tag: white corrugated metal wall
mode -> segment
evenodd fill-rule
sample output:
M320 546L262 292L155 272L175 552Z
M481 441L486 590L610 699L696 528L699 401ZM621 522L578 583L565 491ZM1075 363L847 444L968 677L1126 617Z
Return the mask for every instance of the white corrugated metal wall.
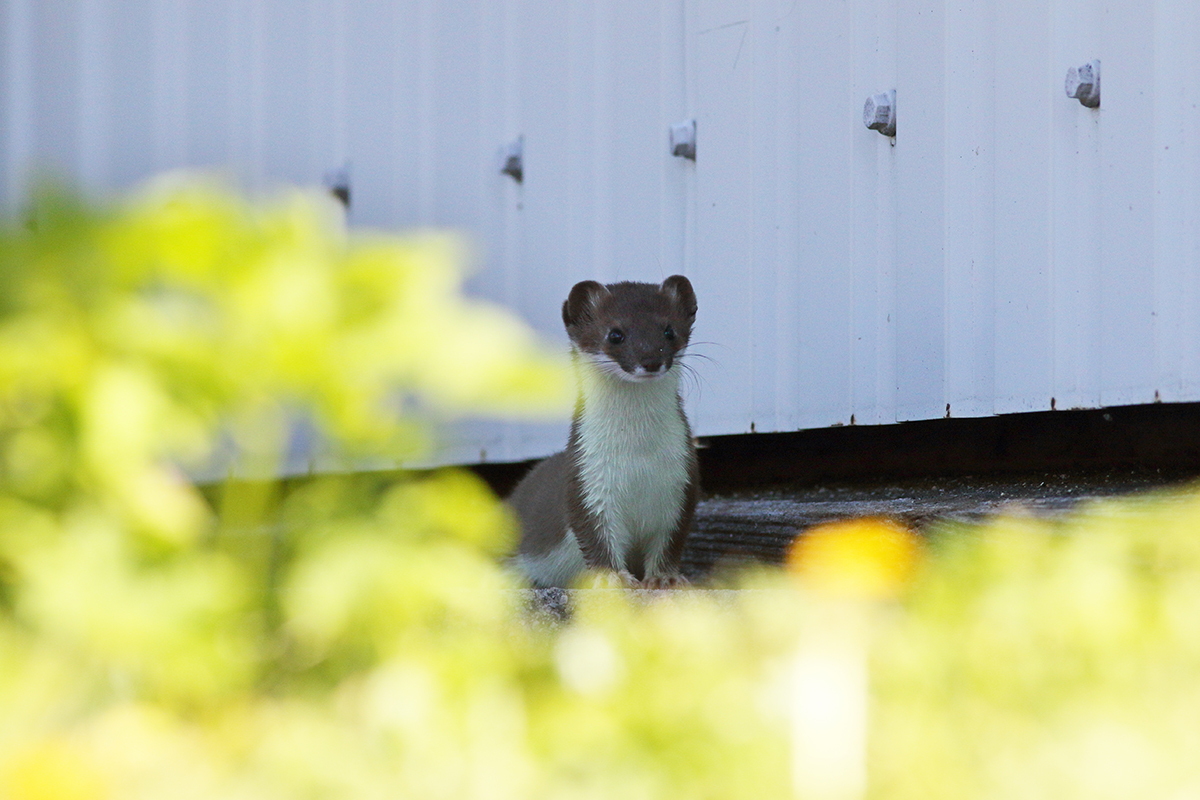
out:
M697 363L704 382L688 402L698 432L717 434L1136 403L1200 399L1200 4L1185 1L995 0L968 4L877 0L570 0L3 0L0 5L0 196L11 211L32 165L48 165L97 190L121 187L160 169L188 165L229 167L254 186L279 181L317 183L327 170L350 164L353 223L391 228L446 224L473 232L482 258L472 289L508 304L546 332L559 337L558 306L572 283L583 278L656 280L679 270L693 277L702 304L696 334L713 363ZM457 457L519 458L560 447L562 428L471 426ZM1087 109L1062 91L1066 70L1093 59L1102 61L1102 107ZM865 97L891 89L897 92L898 136L891 140L862 126ZM697 119L697 162L669 155L668 125ZM496 150L521 136L524 141L524 184L497 173Z

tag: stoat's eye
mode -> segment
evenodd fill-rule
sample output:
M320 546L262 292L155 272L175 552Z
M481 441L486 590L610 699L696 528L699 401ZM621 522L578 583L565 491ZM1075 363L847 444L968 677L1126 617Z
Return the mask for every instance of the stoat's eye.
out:
M619 329L614 328L609 331L606 338L608 343L614 345L619 345L624 341L625 337L624 333Z
M676 338L676 334L672 326L668 324L665 328L663 334L665 339L669 340L673 340Z

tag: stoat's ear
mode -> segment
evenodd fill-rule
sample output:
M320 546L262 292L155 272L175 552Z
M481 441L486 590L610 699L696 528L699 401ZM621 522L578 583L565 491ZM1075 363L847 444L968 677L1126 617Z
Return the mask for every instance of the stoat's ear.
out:
M598 303L603 296L608 294L607 288L596 281L588 280L577 283L572 289L562 308L563 324L569 328L592 319L596 310Z
M661 286L661 292L669 298L681 314L689 318L694 318L697 310L697 300L690 281L683 275L673 275L665 280Z

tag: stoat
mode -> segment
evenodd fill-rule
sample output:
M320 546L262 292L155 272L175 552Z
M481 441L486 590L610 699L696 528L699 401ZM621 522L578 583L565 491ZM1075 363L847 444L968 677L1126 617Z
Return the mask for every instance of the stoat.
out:
M542 461L518 485L509 499L521 522L521 540L515 563L536 587L567 586L584 570L611 571L629 585L657 588L686 583L679 571L680 556L693 518L698 491L697 453L679 393L680 357L688 344L698 305L689 279L676 274L660 284L626 282L604 285L594 281L576 283L562 307L562 317L570 339L579 388L567 449Z

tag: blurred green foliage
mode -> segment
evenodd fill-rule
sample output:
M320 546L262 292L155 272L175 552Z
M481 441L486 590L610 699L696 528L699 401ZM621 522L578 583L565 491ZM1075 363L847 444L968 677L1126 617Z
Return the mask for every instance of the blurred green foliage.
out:
M882 627L874 665L876 709L871 772L879 798L945 796L989 798L1200 798L1200 767L1193 755L1200 744L1200 503L1195 489L1149 496L1093 503L1066 520L1049 521L1014 515L981 526L949 525L936 536L934 554L914 584L902 612Z
M737 630L714 624L685 637L667 620L635 622L632 608L593 619L585 610L568 637L526 622L514 579L500 564L511 543L512 519L481 483L466 472L338 475L286 483L273 479L297 415L309 418L347 463L420 457L431 444L430 420L464 412L498 415L565 413L574 395L564 364L509 315L459 296L459 247L446 237L401 238L344 231L337 208L316 194L294 193L256 204L204 179L170 177L110 206L87 205L69 193L46 189L32 198L27 219L0 232L0 798L277 797L601 797L618 790L631 796L756 796L784 745L776 739L759 749L753 643L769 626ZM694 759L723 745L745 752L745 770L720 770L746 785L730 795ZM233 452L239 476L200 489L184 471L223 469ZM745 654L740 670L713 650Z
M302 192L255 205L205 180L167 180L105 208L51 190L33 197L29 219L0 233L0 798L767 798L792 796L789 686L798 651L825 636L827 611L863 624L871 684L868 797L1200 797L1200 771L1193 767L1200 699L1200 503L1190 493L1094 506L1065 522L1010 516L985 526L946 526L918 558L895 525L833 527L798 551L795 575L763 570L737 578L738 592L678 592L657 600L604 589L581 593L569 626L532 618L503 563L513 526L504 508L469 473L343 474L284 484L272 479L298 411L311 417L345 460L416 457L431 443L430 419L413 409L510 415L562 411L572 395L560 364L509 316L458 296L460 250L447 238L404 239L343 231L335 207ZM199 489L182 471L219 465L231 441L247 476ZM899 597L887 597L890 576L907 576Z

